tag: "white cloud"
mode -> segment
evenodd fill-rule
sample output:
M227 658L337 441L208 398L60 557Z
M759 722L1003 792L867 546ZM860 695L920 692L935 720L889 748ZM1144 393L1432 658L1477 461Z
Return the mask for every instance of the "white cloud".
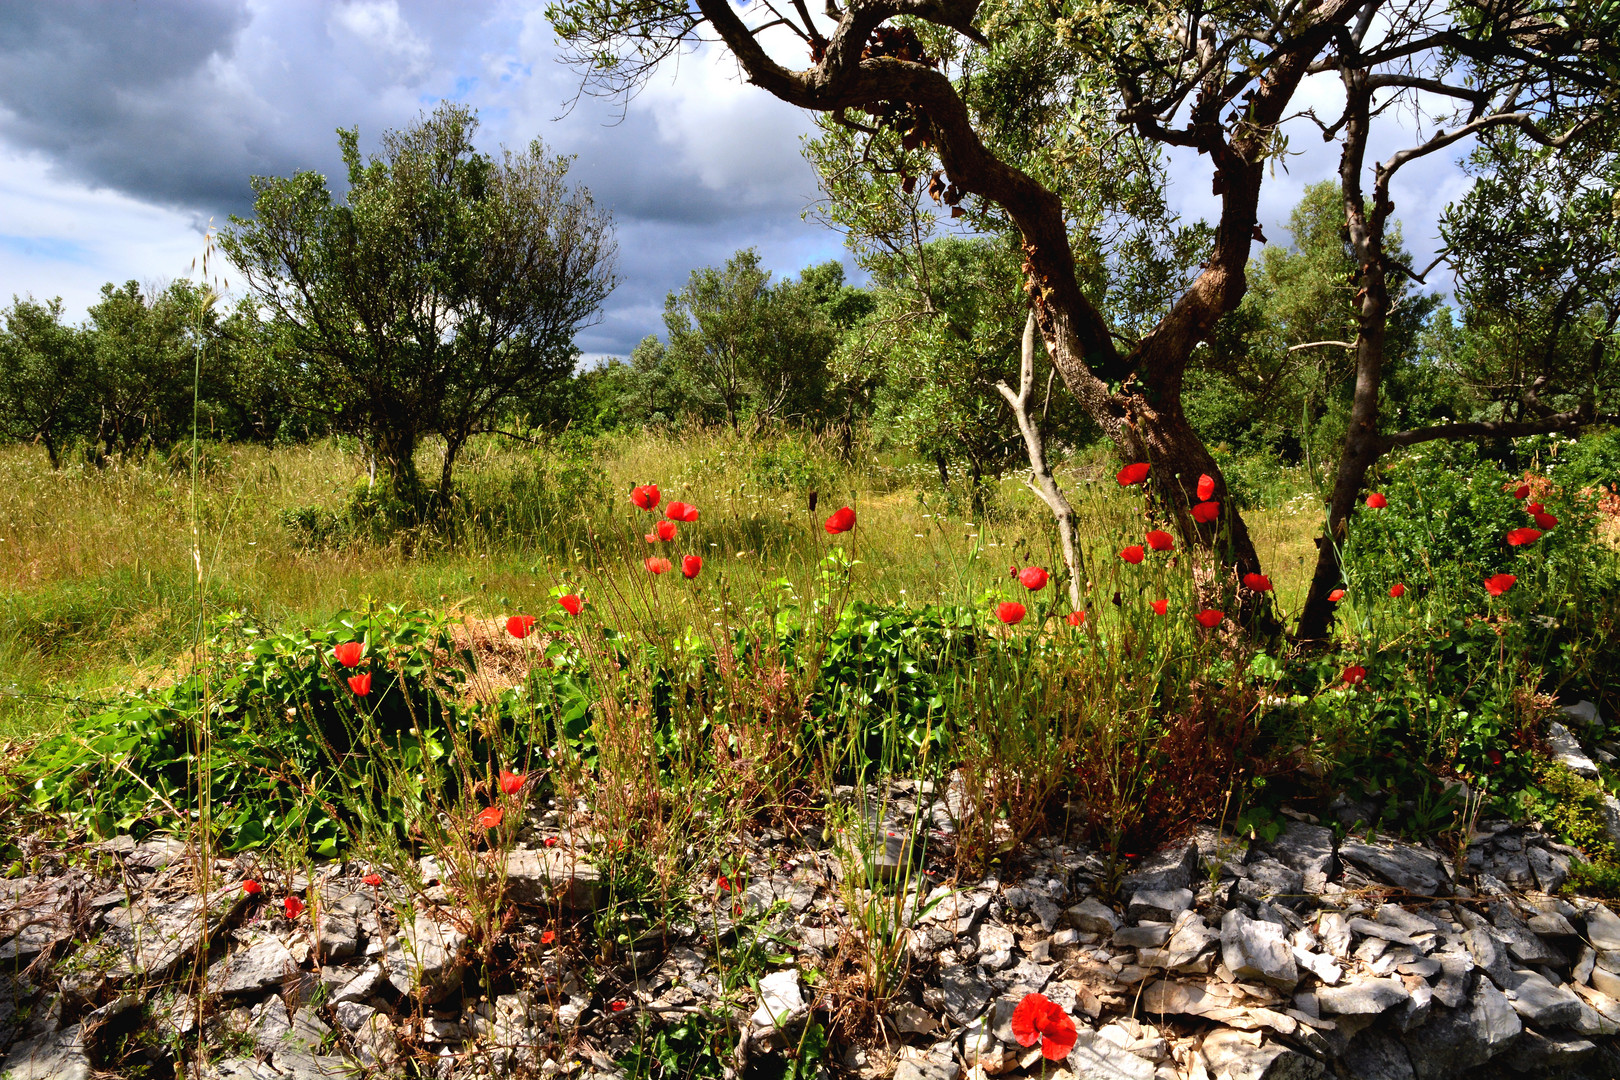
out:
M423 79L432 70L432 53L427 43L417 35L401 14L397 0L354 0L340 5L332 11L329 21L331 27L345 31L369 46L396 59L407 82Z

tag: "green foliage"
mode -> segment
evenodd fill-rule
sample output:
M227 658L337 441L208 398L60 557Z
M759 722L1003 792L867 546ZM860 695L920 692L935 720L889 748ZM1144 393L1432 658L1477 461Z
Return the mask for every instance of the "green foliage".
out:
M91 398L86 372L91 369L91 350L86 334L62 323L62 304L59 298L43 304L30 300L17 300L4 312L5 326L0 336L0 435L18 440L40 439L54 468L60 464L63 445L74 435L84 432Z
M447 725L466 730L471 721L456 692L469 666L455 651L446 623L432 615L386 608L366 613L342 613L320 628L272 633L234 615L222 618L203 649L204 665L169 687L137 695L82 720L35 749L24 772L23 790L33 807L54 810L98 837L169 827L195 810L205 721L212 734L208 778L218 839L229 852L291 842L320 854L332 855L370 814L384 827L408 833L410 793L379 784L374 750L383 749L408 772L444 757ZM331 648L345 641L363 641L367 659L353 672L334 662ZM358 697L345 682L348 675L367 671L374 676L368 696Z
M426 497L414 464L414 451L424 435L439 434L446 442L439 496L447 499L455 456L475 432L489 428L505 413L570 374L578 356L571 341L577 329L592 320L615 283L609 220L586 191L566 185L567 159L549 157L538 140L522 153L496 160L473 149L476 116L464 106L445 103L406 129L384 134L382 156L362 161L356 129L338 133L350 180L344 202L334 203L323 177L306 171L289 178L254 178L255 214L251 220L236 218L220 245L242 271L253 294L283 324L322 397L308 405L329 415L336 428L366 437L387 467L397 500L418 509Z
M1520 809L1529 819L1544 822L1560 840L1580 848L1597 867L1614 867L1617 852L1605 825L1604 790L1595 783L1540 755L1530 758L1533 783L1525 787L1519 795ZM1607 877L1601 870L1587 871L1595 877Z
M1346 573L1351 585L1374 596L1401 580L1410 588L1440 587L1457 592L1478 591L1484 578L1505 571L1520 576L1519 589L1536 590L1548 574L1581 574L1589 564L1592 524L1590 510L1557 492L1545 500L1546 510L1558 517L1560 524L1531 545L1514 549L1504 539L1511 530L1535 525L1512 492L1519 481L1467 444L1433 443L1420 446L1388 467L1387 479L1375 485L1390 501L1386 509L1359 508L1352 519L1345 554Z
M649 363L667 363L688 400L704 419L722 420L735 431L748 419L758 431L778 419L792 418L814 423L822 419L827 360L837 339L834 327L821 305L851 307L840 295L841 267L833 284L830 273L811 267L809 281L771 283L754 250L748 248L733 255L724 268L695 269L684 288L667 296L664 319L670 342L663 357L655 357L647 344Z

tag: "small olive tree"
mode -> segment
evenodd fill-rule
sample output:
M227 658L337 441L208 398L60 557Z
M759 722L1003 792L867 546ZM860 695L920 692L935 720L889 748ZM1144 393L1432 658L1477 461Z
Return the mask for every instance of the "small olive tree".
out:
M302 405L326 414L335 427L361 435L376 449L398 501L415 512L425 507L428 494L414 462L422 438L437 434L445 441L437 498L448 498L456 455L473 434L494 430L507 409L571 373L577 361L574 334L594 321L616 281L610 219L585 189L567 185L568 159L549 156L538 139L523 153L491 158L472 146L477 116L465 106L443 102L430 116L382 138L382 154L362 161L356 129L338 132L350 187L343 202L335 202L323 177L308 170L287 178L255 177L255 218L233 220L220 242L258 300L287 325L291 340L307 359L312 393Z

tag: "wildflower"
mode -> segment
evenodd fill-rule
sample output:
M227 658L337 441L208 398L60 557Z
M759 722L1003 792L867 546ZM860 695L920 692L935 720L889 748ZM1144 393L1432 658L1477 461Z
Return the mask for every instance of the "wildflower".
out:
M558 838L554 836L545 837L544 845L549 848L557 846L558 842Z
M701 571L703 563L702 557L695 555L688 555L682 558L681 571L684 577L688 579L695 579Z
M253 896L260 894L262 891L262 886L256 879L248 879L242 882L241 888L246 895Z
M847 532L854 528L856 521L856 514L849 506L843 506L826 519L824 526L826 532L834 535Z
M336 646L333 650L333 657L342 666L351 668L356 666L361 660L363 652L363 644L354 640Z
M1511 574L1499 573L1484 580L1485 587L1490 596L1499 597L1503 595L1513 587L1516 582L1516 576Z
M1119 557L1126 562L1134 565L1141 564L1145 557L1145 552L1143 546L1139 545L1133 545L1125 548L1119 553Z
M1220 503L1216 501L1203 501L1191 507L1191 515L1195 521L1201 524L1212 523L1218 519Z
M1173 538L1166 532L1159 530L1150 530L1145 534L1146 546L1151 550L1157 552L1165 552L1173 550L1174 545Z
M1049 579L1049 574L1043 567L1031 566L1023 569L1018 575L1018 579L1023 586L1032 591L1038 591L1044 588Z
M1542 533L1538 529L1522 527L1509 531L1506 535L1506 541L1511 546L1521 546L1534 543L1541 537Z
M584 605L583 599L575 593L562 595L558 600L559 605L569 614L575 616L580 614Z
M1079 627L1085 623L1087 616L1087 612L1083 611L1072 611L1065 619L1071 627Z
M1361 684L1367 676L1367 671L1365 667L1360 665L1350 665L1345 667L1341 675L1344 682L1351 685Z
M547 945L552 944L555 940L556 936L555 932L551 930L545 930L541 936L541 945Z
M1392 585L1389 591L1389 595L1393 598L1399 599L1405 595L1407 588L1404 583L1397 583Z
M1150 605L1156 614L1162 616L1167 615L1168 602L1168 598L1164 598L1152 601Z
M480 828L487 829L494 828L500 824L503 816L503 808L497 805L485 808L476 818L476 823Z
M717 877L717 886L720 891L731 891L732 885L730 881L726 875L722 874Z
M1543 512L1539 512L1534 515L1534 520L1538 528L1544 530L1550 530L1556 528L1559 522L1556 516Z
M1526 499L1530 493L1530 488L1528 484L1520 484L1514 492L1514 498L1521 500Z
M1026 609L1024 605L1015 601L1003 601L996 606L995 615L1003 624L1014 625L1022 621L1026 615Z
M1346 595L1346 590L1339 588L1331 591L1328 596L1328 601L1337 603L1342 600Z
M651 511L655 510L661 501L661 493L656 485L646 485L636 487L632 490L631 497L633 504L644 510Z
M370 672L360 674L348 677L347 682L352 692L359 697L368 696L371 690L372 676Z
M684 502L678 501L671 501L665 508L665 515L667 519L677 522L688 521L687 514L690 510L694 515L693 520L695 520L695 508Z
M499 776L499 788L505 795L514 795L521 789L526 780L526 774L518 774L502 769Z
M1369 495L1366 500L1366 506L1370 508L1377 509L1386 508L1388 505L1388 500L1383 494L1375 492Z
M1015 1009L1010 1021L1011 1030L1020 1044L1029 1048L1039 1041L1042 1055L1045 1059L1054 1061L1066 1059L1076 1040L1077 1031L1073 1020L1062 1007L1039 993L1026 994Z
M284 898L283 904L286 917L290 920L297 920L304 910L304 903L296 896L288 896Z
M511 636L520 639L526 638L531 632L536 620L534 616L528 615L515 615L508 618L505 625L508 632Z
M1201 474L1197 482L1196 491L1197 498L1201 501L1211 500L1215 490L1215 479L1207 474Z
M610 1005L610 1009L614 1012L620 1012L625 1010L628 1006L627 1002L623 1000L615 1000Z
M656 575L660 575L666 572L672 568L672 564L669 559L661 557L649 557L644 560L644 566L649 573Z
M1273 586L1268 576L1253 572L1243 575L1242 582L1248 588L1257 592L1272 592Z
M382 878L380 874L374 872L366 875L361 879L363 884L375 888L380 886L382 882Z
M1224 618L1224 613L1214 609L1206 609L1197 613L1195 617L1199 623L1207 629L1214 629Z
M1544 512L1544 505L1540 502L1532 501L1525 505L1524 510L1527 514L1534 515Z
M654 538L658 541L665 542L673 541L678 536L678 527L675 521L667 520L660 520L654 528L654 534L650 539Z
M1124 466L1116 475L1116 479L1120 486L1132 486L1143 482L1148 475L1151 466L1147 463L1135 463Z

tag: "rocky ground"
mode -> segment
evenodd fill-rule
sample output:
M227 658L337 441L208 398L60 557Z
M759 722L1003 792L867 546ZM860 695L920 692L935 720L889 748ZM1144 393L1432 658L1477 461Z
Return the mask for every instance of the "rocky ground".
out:
M119 839L69 856L42 853L38 874L0 882L0 1076L193 1075L222 1079L356 1075L622 1075L625 1056L671 1026L709 1016L725 1041L710 1060L716 1074L768 1075L773 1053L802 1045L806 1024L851 1031L851 977L880 950L882 934L852 912L896 911L895 991L870 1012L862 1045L834 1042L821 1063L829 1072L913 1080L967 1080L1009 1074L1148 1080L1343 1077L1382 1080L1507 1076L1620 1077L1620 917L1595 900L1559 897L1574 852L1533 829L1486 821L1475 830L1464 857L1363 832L1344 834L1299 813L1271 840L1244 841L1209 829L1136 862L1112 888L1100 856L1060 837L1030 841L996 879L945 880L917 841L952 831L952 792L910 780L867 793L872 854L863 862L767 830L738 838L734 880L706 880L687 894L714 899L675 911L615 949L586 944L607 884L591 865L594 841L550 808L537 808L516 849L489 867L510 906L499 950L481 950L438 864L424 859L417 890L390 874L368 886L370 867L340 862L285 876L243 858L204 896L185 844L169 838ZM1046 1063L1014 1040L1008 1021L1018 1000L1040 991L1074 1015L1080 1035L1065 1063ZM746 970L736 958L742 940L770 943ZM289 919L281 898L296 894L319 904ZM251 875L265 887L250 898L239 883Z

